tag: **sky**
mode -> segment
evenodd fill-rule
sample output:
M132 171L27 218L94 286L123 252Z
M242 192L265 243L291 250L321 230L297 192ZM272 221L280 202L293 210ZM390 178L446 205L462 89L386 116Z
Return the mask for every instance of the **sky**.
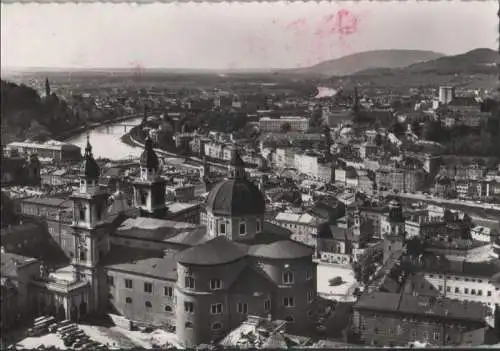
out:
M479 47L498 48L498 1L407 1L401 2L361 1L357 2L341 1L337 2L260 3L176 4L151 4L147 5L127 4L1 4L1 68L37 67L58 68L179 68L210 69L277 68L305 67L323 61L362 51L386 49L410 49L427 50L456 55Z

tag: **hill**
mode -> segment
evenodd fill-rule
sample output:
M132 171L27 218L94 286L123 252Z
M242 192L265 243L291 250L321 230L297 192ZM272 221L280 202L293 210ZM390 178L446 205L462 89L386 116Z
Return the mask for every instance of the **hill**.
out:
M411 64L405 67L395 68L371 68L359 71L353 74L340 77L332 76L324 81L333 85L339 84L345 87L352 85L359 85L375 87L420 87L441 85L445 84L469 88L481 88L490 89L496 87L498 83L498 69L496 65L499 61L499 56L496 51L489 49L476 49L463 54L440 57L433 60Z
M19 85L2 80L1 83L1 128L2 144L27 139L44 141L49 138L58 136L62 132L76 127L81 124L77 117L73 114L64 101L59 99L54 93L49 96L42 99L39 95L37 91L24 85Z
M437 59L443 57L443 54L430 51L414 50L377 50L358 53L342 57L337 59L326 61L310 67L298 69L278 71L279 73L296 74L323 76L344 76L353 74L359 71L368 69L385 68L392 69L406 67L418 63Z

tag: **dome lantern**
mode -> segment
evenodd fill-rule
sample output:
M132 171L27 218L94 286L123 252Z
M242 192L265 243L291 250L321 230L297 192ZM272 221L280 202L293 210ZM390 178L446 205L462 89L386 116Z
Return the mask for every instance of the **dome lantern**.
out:
M159 160L157 155L153 148L153 142L149 136L145 139L145 145L144 150L140 158L141 179L146 180L154 178L158 174L159 170Z
M97 187L98 180L100 176L100 169L98 165L93 156L92 149L89 138L89 135L87 135L87 143L82 163L80 169L80 192L86 192L92 189Z

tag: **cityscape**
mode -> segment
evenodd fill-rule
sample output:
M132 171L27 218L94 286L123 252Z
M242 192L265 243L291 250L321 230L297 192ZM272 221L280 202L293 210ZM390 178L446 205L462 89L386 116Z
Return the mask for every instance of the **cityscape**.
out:
M500 347L500 96L497 3L460 2L407 4L362 2L356 5L305 2L298 4L155 4L138 7L120 4L2 4L1 156L1 350L207 349L410 348ZM477 31L462 26L464 17ZM84 32L80 25L94 23Z

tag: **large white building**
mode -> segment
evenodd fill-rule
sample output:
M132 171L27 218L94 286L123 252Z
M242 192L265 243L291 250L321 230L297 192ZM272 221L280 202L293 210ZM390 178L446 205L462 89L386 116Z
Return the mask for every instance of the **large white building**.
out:
M264 117L260 118L259 123L259 127L262 132L281 132L283 124L289 124L290 126L289 131L300 132L306 132L309 128L309 121L307 118L296 116L283 116L278 119L268 118L270 117Z

